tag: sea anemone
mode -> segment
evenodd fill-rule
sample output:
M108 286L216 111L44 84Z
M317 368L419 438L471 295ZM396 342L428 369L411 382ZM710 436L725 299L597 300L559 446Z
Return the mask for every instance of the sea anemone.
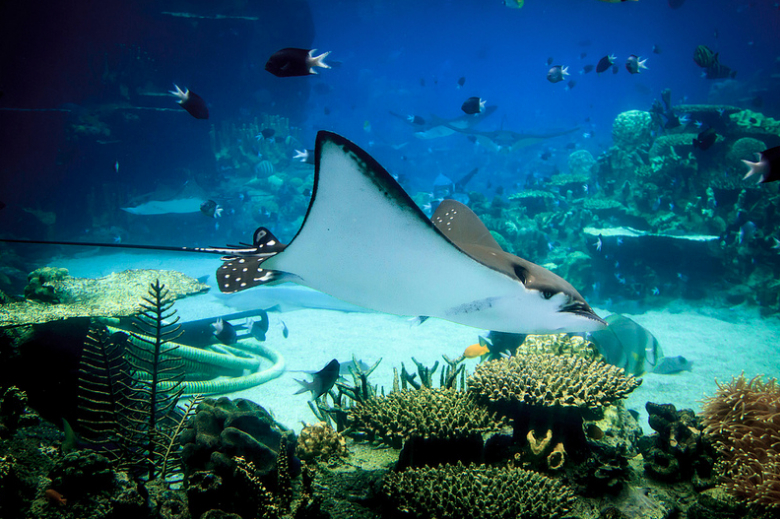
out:
M747 381L742 374L727 384L718 384L717 394L704 401L703 420L706 435L711 436L721 456L715 470L720 473L723 486L729 493L754 505L780 510L780 387L774 378L764 383L759 376Z

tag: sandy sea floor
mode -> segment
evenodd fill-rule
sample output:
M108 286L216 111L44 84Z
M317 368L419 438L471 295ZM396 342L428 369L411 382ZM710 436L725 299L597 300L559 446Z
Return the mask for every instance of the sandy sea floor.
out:
M409 318L370 312L350 312L304 308L270 314L271 325L266 343L285 357L287 371L280 377L257 387L228 395L233 398L247 398L263 406L286 426L299 430L304 422L317 421L307 405L308 394L293 395L300 387L294 379L308 376L295 370L319 370L334 358L346 362L354 355L370 365L381 358L382 362L369 380L389 391L392 386L392 369L403 362L409 372L415 369L412 357L429 367L442 356L457 357L485 331L434 319L419 325L411 324ZM757 309L748 307L714 311L702 304L675 303L672 307L626 315L653 332L667 356L681 355L693 362L693 370L670 375L646 374L640 387L631 394L625 404L640 413L642 426L649 433L644 406L646 402L672 403L679 408L700 409L703 396L714 394L717 388L715 380L726 382L743 371L748 378L758 375L780 377L780 321L777 317L761 318ZM252 303L262 298L258 288L233 296L220 294L214 286L214 272L221 262L216 258L178 254L124 253L100 254L84 251L77 257L58 257L51 260L50 266L65 267L74 277L98 277L131 268L164 269L177 270L194 277L207 276L212 289L208 293L180 300L174 305L183 321L214 317L255 308ZM282 337L282 320L289 330L289 338ZM477 360L467 360L467 369L472 370ZM603 317L611 312L596 308Z

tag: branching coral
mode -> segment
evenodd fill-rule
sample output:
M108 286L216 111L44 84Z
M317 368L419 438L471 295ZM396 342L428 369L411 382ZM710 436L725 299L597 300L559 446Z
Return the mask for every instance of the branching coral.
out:
M760 376L749 380L741 375L726 384L718 384L718 390L715 396L706 399L703 409L703 422L705 426L705 434L711 436L722 458L716 465L716 471L721 474L723 485L727 491L751 504L780 510L780 387L774 378L763 383Z

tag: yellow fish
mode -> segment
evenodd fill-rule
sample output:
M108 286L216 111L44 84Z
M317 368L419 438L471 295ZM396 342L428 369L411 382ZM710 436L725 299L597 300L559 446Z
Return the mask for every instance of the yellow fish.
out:
M463 356L470 359L480 357L486 354L490 351L488 347L482 343L478 343L469 346L464 350Z

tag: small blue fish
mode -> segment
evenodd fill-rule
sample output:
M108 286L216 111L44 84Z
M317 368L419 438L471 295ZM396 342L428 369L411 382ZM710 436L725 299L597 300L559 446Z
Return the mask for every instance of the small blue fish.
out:
M280 320L282 327L282 332L283 336L285 339L288 338L289 334L289 332L288 328L284 322Z

